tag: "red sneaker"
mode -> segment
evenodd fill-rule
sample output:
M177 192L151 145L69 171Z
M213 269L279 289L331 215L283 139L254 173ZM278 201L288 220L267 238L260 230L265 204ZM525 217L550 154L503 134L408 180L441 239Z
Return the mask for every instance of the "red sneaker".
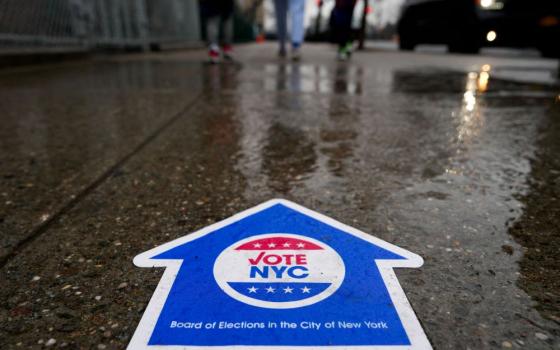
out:
M233 60L233 49L232 45L224 45L222 49L223 54L224 58L224 59L229 60Z
M214 49L209 49L208 53L209 61L212 63L218 63L220 60L220 53L218 50Z

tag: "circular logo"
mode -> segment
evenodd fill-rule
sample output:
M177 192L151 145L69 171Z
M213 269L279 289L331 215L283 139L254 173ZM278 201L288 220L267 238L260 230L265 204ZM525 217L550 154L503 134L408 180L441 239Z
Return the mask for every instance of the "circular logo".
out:
M344 262L337 252L327 245L317 240L300 235L279 233L254 236L241 240L223 250L216 260L214 266L214 277L217 283L224 292L236 300L253 306L278 309L296 308L313 304L331 296L342 284L345 274Z

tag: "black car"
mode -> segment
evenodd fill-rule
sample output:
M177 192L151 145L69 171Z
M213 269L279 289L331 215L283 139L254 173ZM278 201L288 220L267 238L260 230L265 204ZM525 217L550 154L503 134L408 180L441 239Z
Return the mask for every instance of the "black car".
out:
M403 6L398 25L398 32L400 39L400 49L405 50L412 50L418 44L426 43L437 44L447 44L450 52L467 53L477 53L482 46L498 46L537 47L546 57L560 57L560 0L407 0Z

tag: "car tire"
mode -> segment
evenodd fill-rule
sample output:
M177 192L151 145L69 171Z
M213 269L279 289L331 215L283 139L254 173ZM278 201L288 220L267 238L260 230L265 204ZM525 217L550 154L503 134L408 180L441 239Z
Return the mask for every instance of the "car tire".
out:
M413 51L415 47L417 44L410 35L401 32L399 35L399 49L403 51Z
M448 45L448 51L453 53L468 54L476 54L480 51L481 41L478 27L479 27L478 23L474 19L468 20L462 21L458 21L450 30L452 34L450 35Z
M451 43L448 44L448 48L449 52L453 53L468 54L475 54L479 53L480 49L480 45L475 38L466 38L462 38L456 39Z
M404 41L400 40L399 43L399 49L402 51L413 51L415 47L416 46L412 43L408 41Z
M547 45L549 46L543 46L539 49L541 53L542 56L546 58L560 58L560 47L551 45Z
M479 47L465 46L459 46L461 47L455 46L450 46L448 50L452 53L465 54L478 54L480 50L480 48Z

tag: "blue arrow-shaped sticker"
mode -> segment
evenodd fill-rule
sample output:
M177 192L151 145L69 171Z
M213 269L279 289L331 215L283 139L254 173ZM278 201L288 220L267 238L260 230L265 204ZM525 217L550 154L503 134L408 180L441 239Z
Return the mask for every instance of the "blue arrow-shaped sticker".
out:
M419 256L291 202L277 199L269 201L211 226L138 255L133 261L139 267L167 267L130 343L129 349L198 349L202 347L228 347L258 349L281 347L304 349L324 347L383 349L432 349L393 271L394 267L420 267L424 262Z

